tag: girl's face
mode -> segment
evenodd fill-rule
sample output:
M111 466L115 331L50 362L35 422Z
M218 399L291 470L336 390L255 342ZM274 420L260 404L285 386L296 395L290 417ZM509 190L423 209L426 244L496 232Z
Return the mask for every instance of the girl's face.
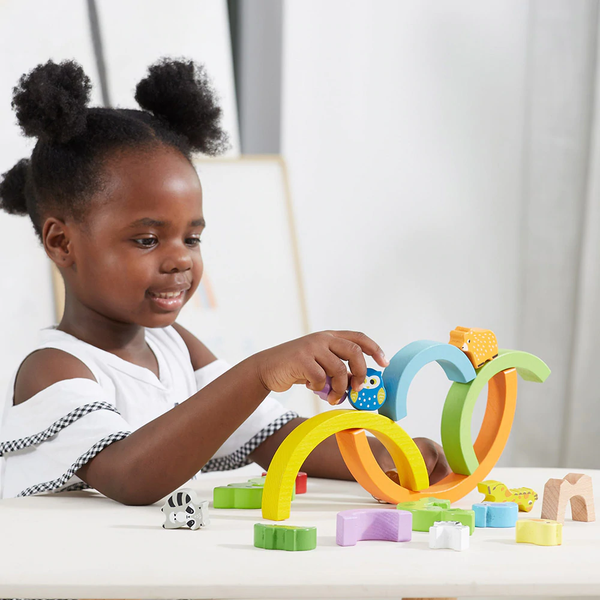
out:
M126 151L110 158L105 169L105 185L93 202L84 227L75 228L72 235L74 267L65 273L72 292L80 302L96 313L115 321L149 327L163 327L173 323L183 306L195 292L202 276L203 266L200 249L200 236L204 227L201 185L196 172L184 156L170 148L162 147L145 152Z

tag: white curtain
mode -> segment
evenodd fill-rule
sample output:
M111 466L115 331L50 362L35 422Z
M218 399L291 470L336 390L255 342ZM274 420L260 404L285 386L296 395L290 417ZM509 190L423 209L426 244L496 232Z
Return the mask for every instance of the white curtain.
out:
M600 336L600 230L600 93L598 87L598 2L594 0L537 0L530 3L528 60L526 98L528 116L525 125L523 164L522 288L519 346L543 358L554 372L544 385L525 384L521 387L512 438L511 463L526 466L600 467L600 392L594 374L596 368L595 343Z

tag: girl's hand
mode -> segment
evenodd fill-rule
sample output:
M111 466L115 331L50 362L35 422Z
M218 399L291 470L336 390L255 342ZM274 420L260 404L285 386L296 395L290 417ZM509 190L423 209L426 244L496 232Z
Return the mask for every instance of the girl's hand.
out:
M254 357L257 361L257 373L263 385L268 391L281 392L288 390L293 384L304 384L309 389L315 391L321 390L325 385L327 376L331 377L331 391L328 396L328 402L336 404L350 385L357 391L363 383L367 373L367 369L364 354L371 356L382 367L386 367L389 363L385 358L383 351L377 344L363 333L348 331L325 331L308 335L261 352ZM344 361L348 361L349 371Z
M430 481L430 485L436 484L452 472L450 468L442 447L438 444L430 439L426 438L414 438L414 441L424 458ZM397 469L386 470L386 475L396 483L400 485Z

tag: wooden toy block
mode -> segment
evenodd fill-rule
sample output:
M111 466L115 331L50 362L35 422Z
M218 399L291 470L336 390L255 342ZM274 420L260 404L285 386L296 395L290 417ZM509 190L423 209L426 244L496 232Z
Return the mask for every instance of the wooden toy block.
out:
M446 521L434 523L429 530L429 547L432 549L452 549L458 551L462 551L469 548L469 527L458 522Z
M208 513L208 501L199 499L195 491L190 488L183 488L177 490L170 495L161 509L165 517L163 528L167 529L182 528L187 528L194 530L207 525L210 523Z
M483 502L492 502L496 503L507 502L512 502L517 503L519 511L526 512L531 512L535 502L538 498L538 494L530 488L520 488L510 489L503 483L493 480L487 480L478 484L477 489L485 495Z
M295 484L295 494L303 494L307 492L307 474L303 472L299 472L296 477ZM266 478L267 472L263 472L262 476Z
M562 545L562 523L553 520L537 519L521 519L516 522L516 543L528 543L546 546Z
M484 363L497 357L498 355L498 346L495 334L489 330L477 328L456 327L450 334L450 339L449 343L463 351L476 369L482 367Z
M256 523L254 526L254 547L271 550L302 551L312 550L316 548L317 542L317 532L316 527L299 527Z
M323 400L328 401L328 396L332 389L331 384L331 377L327 375L326 380L326 384L321 390L313 392L317 395ZM339 400L335 403L330 404L337 405L342 404L346 399L348 395L348 391L346 391Z
M349 390L349 400L352 406L358 410L363 410L370 411L377 410L382 407L386 400L386 390L383 381L382 372L371 368L367 368L367 374L364 381L364 385L363 389L359 391L353 390Z
M544 488L541 519L549 519L564 523L566 507L570 500L572 517L574 521L590 522L595 521L595 509L593 495L592 479L587 475L574 473L570 473L562 479L549 479Z
M213 493L213 507L221 509L252 509L261 508L264 488L266 477L249 479L251 480L241 483L233 483L226 486L219 486L214 488ZM291 500L295 499L295 494L292 490L292 495Z
M490 411L490 396L498 391L488 389L488 404L477 440L473 445L471 427L474 407L483 388L501 372L516 368L518 374L527 381L543 382L551 372L542 360L528 353L510 350L500 350L498 357L487 363L477 371L475 379L468 383L454 383L450 388L443 408L441 430L443 447L450 466L454 473L468 475L475 473L482 459L494 451L497 461L509 435L512 424L516 402L516 380L513 388L506 390L514 394L514 397L507 397L502 404L493 399L496 409L502 408L501 412Z
M427 532L437 522L447 521L458 522L468 527L471 535L473 533L475 525L475 514L473 510L455 508L455 509L450 508L450 502L447 500L430 497L411 502L398 503L397 509L412 512L412 525L413 531L420 531Z
M358 428L370 431L384 444L402 475L403 485L412 490L420 490L426 488L429 484L427 469L423 458L417 446L404 430L389 419L378 414L344 409L322 413L302 423L292 431L282 443L272 459L265 482L262 509L263 518L277 521L289 518L291 496L296 476L305 459L318 444L331 435ZM359 456L358 465L347 464L354 476L362 467ZM386 480L390 486L394 485L377 466L382 479ZM370 493L377 492L379 488L371 486Z
M474 504L473 503L472 508L475 514L475 527L482 528L508 528L515 527L518 516L519 508L515 502L483 502Z
M453 346L439 342L427 340L420 340L408 344L394 355L383 372L383 381L387 394L387 402L379 409L379 413L395 421L403 419L407 414L407 396L409 387L418 371L427 364L436 361L443 369L449 380L464 383L474 380L476 374L470 362L464 353Z
M412 516L410 512L390 509L357 509L344 511L337 513L336 543L341 546L354 546L358 541L371 540L378 540L398 542L410 541L412 536Z

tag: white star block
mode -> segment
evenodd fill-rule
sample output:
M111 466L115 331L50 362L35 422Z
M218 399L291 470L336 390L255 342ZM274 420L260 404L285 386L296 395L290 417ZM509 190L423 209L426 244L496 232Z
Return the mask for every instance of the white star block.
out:
M443 521L439 522L435 522L429 531L429 547L432 549L452 549L458 551L462 551L469 548L469 539L470 531L469 527L458 522L452 521Z

